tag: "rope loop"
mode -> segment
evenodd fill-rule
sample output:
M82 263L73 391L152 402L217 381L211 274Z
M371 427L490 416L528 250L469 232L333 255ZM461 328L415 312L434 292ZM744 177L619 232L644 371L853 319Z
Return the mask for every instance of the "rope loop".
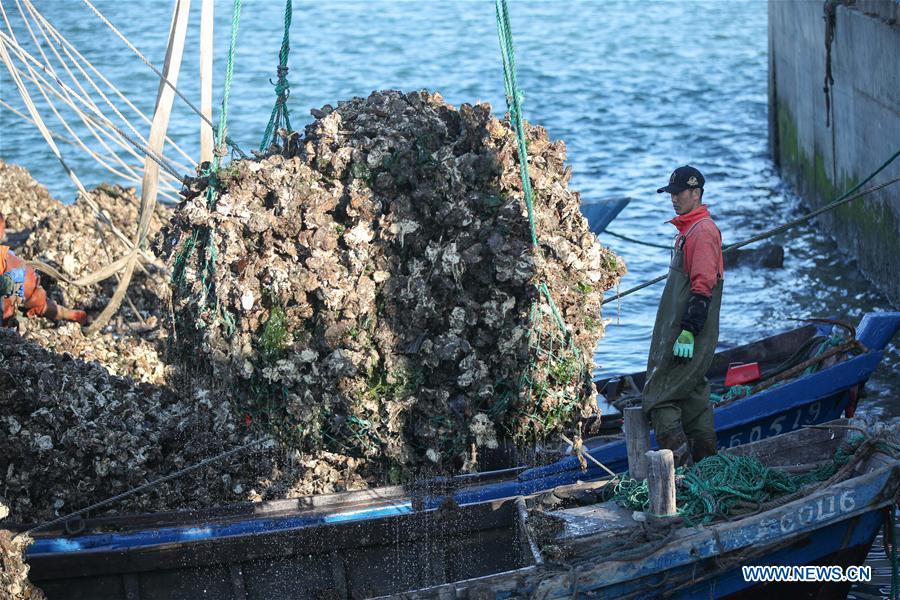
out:
M284 31L281 48L279 54L279 63L276 68L277 81L268 80L274 87L276 99L258 151L263 152L272 144L276 142L280 131L288 132L292 131L287 103L290 93L290 85L287 79L289 69L287 65L290 49L290 29L292 18L292 0L286 0L284 18Z

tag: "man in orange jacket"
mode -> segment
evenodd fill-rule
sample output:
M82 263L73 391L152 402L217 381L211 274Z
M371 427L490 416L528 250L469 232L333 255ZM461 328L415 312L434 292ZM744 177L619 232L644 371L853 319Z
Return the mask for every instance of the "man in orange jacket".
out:
M39 277L33 268L27 265L25 261L14 254L8 246L0 244L0 302L2 302L2 321L3 325L14 315L17 309L25 313L28 317L41 316L54 321L72 321L84 325L89 317L85 311L68 309L55 303L40 285ZM5 237L5 218L0 214L0 241Z
M654 428L658 446L672 450L677 465L699 460L716 453L717 443L709 397L710 389L706 374L712 362L719 334L719 315L723 291L724 269L721 235L702 199L705 180L700 171L686 164L675 170L670 177L668 185L658 189L658 193L669 193L676 216L670 222L677 228L666 286L660 301L651 341L646 380L642 397L642 405Z

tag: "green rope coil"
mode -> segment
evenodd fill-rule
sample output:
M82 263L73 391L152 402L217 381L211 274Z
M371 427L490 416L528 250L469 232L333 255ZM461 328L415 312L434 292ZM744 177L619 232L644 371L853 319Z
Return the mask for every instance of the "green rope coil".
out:
M281 128L291 131L289 112L287 105L287 101L290 91L290 86L287 78L288 68L287 64L290 50L290 30L292 18L292 0L286 0L284 19L284 32L279 57L279 64L277 68L277 80L274 85L276 100L259 148L260 152L266 150L276 137L275 132Z
M748 385L736 385L728 388L724 394L720 394L710 393L710 400L713 405L717 405L729 402L733 400L745 397L751 394L752 387Z
M847 464L866 438L862 435L855 435L838 448L831 462L808 472L796 475L768 468L752 456L734 456L723 452L703 459L690 468L680 467L676 470L676 501L678 513L690 526L708 523L717 519L728 518L756 511L762 504L786 495L797 493L806 486L827 481L842 467ZM651 508L647 480L637 481L626 473L616 480L604 497L630 510L647 511ZM887 442L876 442L874 446L880 450L896 455L899 449Z
M814 355L815 358L821 355L830 348L838 346L845 341L840 335L830 335L825 341L821 343ZM809 366L803 373L804 376L814 373L821 367L821 362Z

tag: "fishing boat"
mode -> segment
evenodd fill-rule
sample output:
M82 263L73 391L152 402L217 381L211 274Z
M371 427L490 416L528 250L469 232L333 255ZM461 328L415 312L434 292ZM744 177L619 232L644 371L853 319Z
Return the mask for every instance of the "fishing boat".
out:
M530 468L520 466L427 481L423 483L227 507L202 512L188 511L123 517L77 518L61 529L41 532L27 553L39 581L51 574L95 573L91 556L120 557L123 570L133 553L168 554L168 549L191 543L216 544L250 536L287 536L293 539L330 539L331 527L343 523L356 523L362 528L386 518L436 510L446 505L464 506L541 493L557 487L601 479L608 473L591 461L584 470L578 456L568 456L547 465ZM900 326L900 313L872 313L862 319L852 340L841 342L831 350L838 349L813 373L803 357L815 353L831 337L833 325L824 323L811 324L749 344L718 353L708 374L715 387L719 387L731 363L758 361L764 378L783 377L781 384L723 403L715 408L715 421L720 447L731 448L839 418L842 413L853 414L860 389L881 360L883 350ZM627 470L625 442L620 429L622 418L613 412L598 424L600 435L585 440L584 453L617 473ZM643 372L598 381L598 400L611 407L643 384ZM784 378L786 372L803 367L794 379Z
M856 437L855 448L829 478L758 506L756 512L694 527L679 519L667 521L630 511L610 501L593 501L606 482L583 482L550 490L558 505L548 509L547 493L462 505L451 502L404 512L387 510L366 520L329 518L326 512L359 504L387 508L378 491L339 495L312 501L270 502L236 509L99 519L89 524L92 538L106 542L73 553L60 545L54 552L31 552L31 577L52 599L91 598L96 600L145 599L359 598L384 595L402 598L443 598L572 597L589 592L600 598L654 597L663 590L675 597L752 597L754 584L743 581L742 565L846 566L863 564L877 533L893 509L900 486L899 431L867 426L860 420L843 419L724 450L728 457L755 457L764 467L793 475L825 466ZM128 538L153 535L153 544L132 546ZM848 584L828 584L827 593L846 593ZM169 533L179 527L194 534L175 540ZM314 512L324 518L313 526L303 523ZM278 519L290 527L270 527ZM79 543L76 535L69 540L73 548ZM219 536L205 535L217 528Z

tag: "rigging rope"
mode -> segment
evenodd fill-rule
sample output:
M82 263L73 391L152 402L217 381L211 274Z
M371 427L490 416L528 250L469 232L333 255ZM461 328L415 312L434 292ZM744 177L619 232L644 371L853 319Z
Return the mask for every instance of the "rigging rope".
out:
M110 128L141 153L149 157L177 181L181 181L181 176L176 169L172 166L161 156L148 147L135 140L101 113L96 111L91 104L58 78L34 57L22 48L15 40L4 33L0 31L0 42L12 50L28 69L30 81L51 91L61 100L80 115L89 120L97 126ZM70 98L68 98L52 87L33 67L29 65L29 60L46 75L55 81L59 86ZM77 107L71 98L75 98L90 111L97 114L93 115ZM10 60L6 65L11 73L17 70ZM22 93L20 86L20 94L28 105L29 102Z
M89 61L82 55L74 45L70 42L35 8L30 0L24 0L26 6L39 26L51 34L56 42L72 63L77 67L84 77L104 99L110 107L129 127L138 138L143 138L140 134L118 110L113 103L109 101L92 78L80 65L79 60L104 84L149 126L152 120L145 114L124 94ZM168 135L165 142L176 151L194 167L196 161L171 139Z
M73 65L80 73L82 78L88 83L112 111L114 115L120 119L136 138L144 144L148 143L146 139L118 109L109 99L100 87L95 83L93 79L72 56L67 50L60 40L60 36L48 27L44 26L38 16L37 10L30 4L30 0L25 0L25 5L47 45L50 49L71 80L89 103L95 113L102 114L100 108L93 99L90 92L83 87L78 78L69 67L68 63L58 50L57 45L66 54ZM17 0L17 6L25 24L35 44L38 48L48 67L55 73L50 61L43 51L29 23L29 19ZM131 166L124 163L97 135L93 127L86 122L88 129L122 166L133 170ZM196 164L188 155L167 136L166 139L176 151L186 158L191 165ZM128 151L137 158L142 158L116 138L110 136L122 148ZM187 172L189 168L178 163L177 168L180 172Z
M8 43L5 35L0 31L0 57L6 65L31 115L55 156L72 179L79 191L79 197L83 199L94 212L127 247L131 248L130 242L102 212L81 184L74 172L69 169L64 160L50 133L33 103L7 51ZM111 275L111 272L102 278L99 273L94 273L80 279L80 285L86 285L100 281ZM153 257L147 257L146 252L140 251L147 261L154 262ZM108 267L100 271L108 271Z
M106 26L113 31L140 60L154 72L163 84L171 88L177 96L181 99L205 122L211 127L215 129L215 125L188 99L126 38L89 0L82 0ZM233 148L242 158L246 158L246 155L232 139L226 136L224 139L225 143Z
M65 97L48 84L38 80L38 74L29 66L28 73L24 76L33 83L54 115L63 127L72 137L76 146L93 158L102 166L120 178L140 181L134 168L122 160L114 150L108 146L98 133L101 133L136 158L142 158L137 152L122 141L119 137L96 124L92 117L76 106L71 98L72 94L65 90ZM105 158L92 150L75 132L47 94L48 90L57 96L67 106L72 109L90 134L103 146L113 160L125 169L126 173L121 172L114 166L108 163ZM100 114L95 104L91 101L89 105L96 112ZM52 77L59 81L55 73L50 71ZM88 104L83 98L79 98L83 103ZM167 183L170 189L175 189Z
M290 30L292 18L292 0L286 0L284 19L284 32L279 57L279 64L277 68L277 79L274 89L276 96L276 100L259 148L260 152L264 151L277 137L277 130L283 128L290 133L291 129L287 102L290 92L290 86L287 79L288 69L287 63L290 50Z
M788 230L819 215L832 210L842 205L891 185L900 181L900 177L892 179L884 183L859 193L854 193L887 167L900 156L900 149L870 175L832 202L803 216L772 229L739 242L726 246L723 250L723 254ZM668 275L666 274L645 282L604 300L601 304L605 304L636 292L666 279Z
M669 250L671 250L671 245L667 245L648 242L633 238L605 229L602 233L633 243L650 247L659 248Z
M17 117L35 127L38 127L37 123L28 116L23 114L1 98L0 99L0 107L4 108ZM48 128L51 137L61 142L81 149L81 144L72 139L65 134L59 133ZM141 180L133 175L129 175L119 172L112 167L105 167L112 173L119 176L125 181L136 184L140 184ZM172 203L176 203L181 200L170 192L160 192L161 195ZM92 151L89 151L90 156L95 159L98 163L103 164L102 157ZM177 191L168 181L164 181L160 184L170 190Z

